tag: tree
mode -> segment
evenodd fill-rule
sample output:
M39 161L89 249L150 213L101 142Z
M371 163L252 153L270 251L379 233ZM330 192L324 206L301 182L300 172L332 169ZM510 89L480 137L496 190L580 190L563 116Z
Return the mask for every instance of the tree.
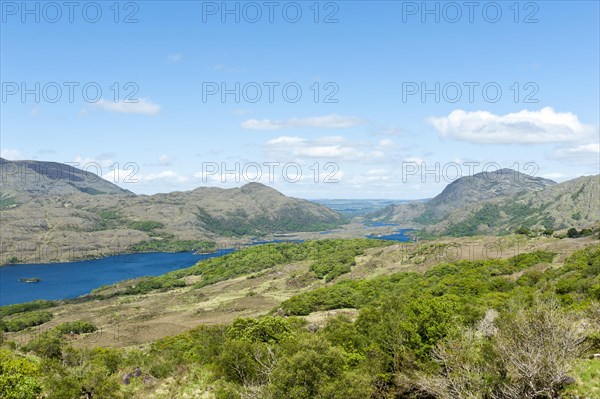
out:
M467 330L460 334L439 343L433 352L433 358L439 365L438 371L432 373L419 375L417 385L424 392L440 399L485 399L489 398L506 399L550 399L559 398L559 392L566 380L566 374L572 363L581 352L586 333L577 326L576 315L562 310L556 299L536 299L529 309L511 309L493 321L494 329L487 328L488 334Z
M577 238L579 237L579 233L578 233L577 229L573 228L569 228L567 232L567 236L570 238Z
M503 398L514 399L557 398L571 364L581 352L585 335L577 325L575 315L562 310L557 300L551 299L537 299L531 308L509 312L499 319L497 335L494 342L495 352L503 364L506 376L500 388Z
M4 349L0 349L0 398L5 399L35 399L41 397L42 388L38 379L39 375L39 369L36 363L26 358L19 356L8 350Z
M300 342L296 352L280 360L273 372L270 388L272 399L312 399L316 398L339 399L362 399L370 397L372 390L370 382L364 373L350 372L345 371L346 364L343 351L330 345L326 340L316 337L310 337Z
M43 358L60 358L62 354L62 350L65 344L63 337L58 331L49 330L42 333L36 338L30 341L24 348L26 350L31 351Z
M438 372L430 375L422 373L417 376L417 385L420 390L439 399L483 399L492 397L495 388L498 384L500 377L498 365L493 359L493 350L490 346L490 341L476 331L468 329L439 344L433 351L433 357L439 366Z

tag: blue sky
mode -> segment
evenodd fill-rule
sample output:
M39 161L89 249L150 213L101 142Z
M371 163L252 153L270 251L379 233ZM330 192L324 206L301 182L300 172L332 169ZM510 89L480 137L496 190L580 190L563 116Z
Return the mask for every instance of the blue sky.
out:
M256 179L289 195L307 198L424 198L436 195L451 179L474 172L509 167L559 181L599 172L600 13L598 1L482 2L422 2L383 1L213 2L189 1L75 2L72 10L60 2L23 2L2 1L1 40L1 148L3 158L73 162L135 192L149 194L207 186L234 187Z

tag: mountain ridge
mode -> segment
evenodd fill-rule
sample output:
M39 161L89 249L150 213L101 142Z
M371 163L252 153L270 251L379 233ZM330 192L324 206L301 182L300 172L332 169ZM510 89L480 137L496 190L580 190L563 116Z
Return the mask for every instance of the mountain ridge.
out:
M261 237L268 234L326 230L346 223L343 216L327 207L302 199L288 197L271 187L260 183L249 183L233 188L199 187L192 190L150 195L138 195L123 189L97 176L68 165L38 161L2 161L2 178L0 182L0 208L2 244L0 251L2 264L15 259L21 262L30 260L49 261L65 260L66 255L84 258L100 252L104 255L140 248L159 250L174 242L188 242L177 248L196 247L192 242L209 241L218 242L235 237ZM49 168L58 170L56 178L48 179L29 167L33 165L38 168ZM48 254L37 247L52 247L56 253Z
M583 228L589 227L600 221L599 175L581 177L560 183L547 179L529 176L510 169L503 169L491 174L480 173L472 176L462 177L449 184L441 193L426 203L414 203L389 206L367 216L371 220L392 222L409 225L415 228L423 228L426 232L444 235L504 234L513 231L520 226L553 229L561 229L570 227Z

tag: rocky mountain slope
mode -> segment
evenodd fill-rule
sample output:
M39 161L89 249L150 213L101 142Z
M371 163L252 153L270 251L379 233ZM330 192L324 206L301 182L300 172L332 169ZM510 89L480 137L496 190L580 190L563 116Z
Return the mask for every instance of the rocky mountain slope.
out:
M4 198L11 197L21 202L40 197L57 196L68 196L84 194L94 195L103 194L113 194L134 195L130 192L88 171L84 171L67 164L39 161L11 161L0 158L1 187Z
M258 183L250 183L240 188L226 189L201 187L191 191L151 195L136 195L90 173L62 164L32 161L2 161L2 179L0 183L0 207L1 263L68 260L99 256L131 250L157 250L174 247L183 249L187 246L197 247L197 241L221 241L229 237L260 236L267 234L328 229L343 223L345 218L329 208L305 200L287 197L274 189Z
M429 232L437 234L463 235L508 233L521 226L554 229L560 229L572 227L581 228L589 227L600 221L600 176L591 176L583 177L558 184L547 179L533 177L508 169L504 169L496 172L478 174L460 178L450 184L436 197L424 204L416 203L390 206L368 216L374 221L389 221L424 229Z

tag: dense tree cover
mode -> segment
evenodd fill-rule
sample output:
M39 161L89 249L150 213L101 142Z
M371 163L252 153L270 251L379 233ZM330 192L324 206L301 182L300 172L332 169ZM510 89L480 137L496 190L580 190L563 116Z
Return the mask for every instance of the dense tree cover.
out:
M143 241L129 247L130 252L182 252L195 251L202 252L213 251L217 245L214 242L197 240L152 240L150 241Z
M365 280L348 280L338 282L332 285L297 295L281 304L285 312L290 315L305 315L315 311L336 309L349 307L360 308L374 303L385 295L399 296L404 295L437 297L446 296L473 312L472 318L481 317L488 307L500 307L509 297L511 291L523 292L535 290L528 279L531 275L526 273L519 279L512 278L513 274L539 263L547 263L552 261L554 254L540 251L518 255L509 259L492 259L473 261L461 261L441 264L432 268L424 274L412 273L402 273Z
M33 353L40 370L32 372L34 381L47 398L152 398L151 390L139 380L167 383L174 379L180 384L196 384L200 374L203 386L194 385L197 398L210 390L216 399L365 399L543 399L558 398L564 391L572 363L589 344L594 345L600 326L600 305L596 302L600 261L600 248L597 244L575 253L560 267L542 267L554 261L554 254L541 251L523 254L504 260L461 261L441 264L423 274L403 273L361 281L344 281L293 298L282 306L288 314L302 314L316 310L352 307L361 309L355 321L343 316L331 317L321 328L294 316L284 317L272 315L258 318L239 318L229 325L202 326L183 334L158 340L146 349L73 349L57 329L45 332L19 351ZM303 247L284 244L273 253L273 261L304 259ZM255 253L250 251L247 259L242 252L235 254L252 269ZM581 283L561 289L563 282L573 279ZM9 352L13 359L22 358L21 354Z

